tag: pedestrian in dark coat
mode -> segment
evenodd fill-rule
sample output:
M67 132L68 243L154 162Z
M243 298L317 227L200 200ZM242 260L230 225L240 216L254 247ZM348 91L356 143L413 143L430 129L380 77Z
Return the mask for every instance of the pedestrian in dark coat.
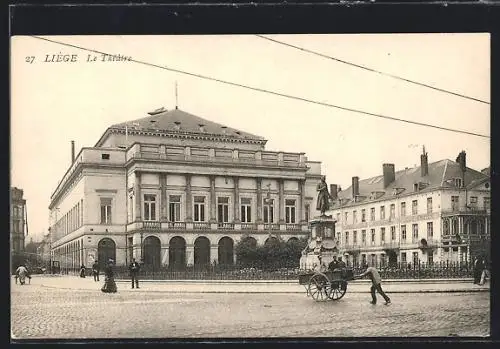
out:
M140 269L140 264L136 262L135 257L132 262L131 264L130 262L129 268L130 278L131 276L132 290L134 287L134 280L136 288L139 288L139 283L138 276Z
M474 284L479 284L480 282L482 273L484 269L484 264L482 259L480 258L476 258L474 263L473 274L474 280Z
M367 270L355 278L361 278L365 276L369 276L372 282L371 291L372 300L370 303L374 305L377 304L376 291L383 297L385 301L385 305L389 305L391 302L390 298L386 295L381 286L381 279L380 275L374 267L370 267L366 264L362 267Z
M101 289L102 292L107 293L116 293L117 291L117 287L114 278L113 266L114 262L111 258L104 270L105 276L105 281L103 286Z
M80 268L80 276L81 278L85 278L86 268L84 264L82 264Z
M92 272L94 279L94 281L99 281L99 275L100 269L98 261L97 260L93 263L92 268Z

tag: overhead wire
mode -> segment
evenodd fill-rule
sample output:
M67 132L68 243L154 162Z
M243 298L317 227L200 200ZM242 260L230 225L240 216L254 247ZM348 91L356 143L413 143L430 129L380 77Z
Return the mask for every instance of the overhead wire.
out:
M448 90L406 78L393 74L384 72L365 66L331 56L315 51L291 44L278 40L270 38L266 36L258 34L255 34L255 36L272 42L278 44L292 48L302 51L341 63L365 70L382 75L407 82L413 84L421 86L435 90L441 92L453 95L463 98L486 104L490 104L490 102L485 101L478 98L472 97L459 93Z
M131 58L127 60L131 62L157 68L206 80L213 81L228 85L247 89L295 100L301 101L313 104L334 108L342 110L371 116L384 119L431 128L486 138L491 138L490 136L473 132L462 130L415 121L398 118L348 107L345 107L333 104L310 99L256 87L246 85L216 78L196 73L189 72L174 68L173 68ZM33 38L85 51L108 56L114 56L111 54L92 49L51 39L36 36L32 36Z

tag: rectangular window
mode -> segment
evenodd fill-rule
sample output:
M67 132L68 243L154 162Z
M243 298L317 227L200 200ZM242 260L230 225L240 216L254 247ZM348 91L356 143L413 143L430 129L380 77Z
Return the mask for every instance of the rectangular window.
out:
M475 208L473 209L477 208L477 206L478 198L473 196L471 196L470 199L470 204L471 208Z
M361 218L361 222L366 222L366 210L364 209L362 209Z
M357 223L357 211L353 211L353 223Z
M433 209L432 204L432 197L428 197L430 198L427 198L427 213L432 213Z
M381 230L381 243L383 244L385 241L385 227L382 227Z
M433 222L427 222L427 237L428 239L432 239L433 237Z
M273 223L274 221L274 199L265 199L264 202L263 213L264 223Z
M391 241L395 241L396 239L396 228L395 226L391 226Z
M149 194L145 194L144 197L144 220L147 221L155 221L156 219L156 195Z
M229 198L227 197L219 197L217 198L218 222L221 223L228 223L229 221Z
M483 205L485 210L489 210L490 208L490 197L484 197L483 200Z
M381 266L384 267L386 266L386 255L382 253L380 256L380 258Z
M357 244L357 231L353 231L353 244Z
M385 206L381 206L380 209L380 220L385 220Z
M349 223L348 222L348 212L345 212L345 224Z
M375 208L371 208L370 211L370 219L371 221L375 221Z
M308 222L310 221L310 206L311 205L307 204L305 206L305 221Z
M181 195L170 195L169 198L169 221L173 222L177 222L181 221Z
M459 196L451 196L451 206L453 207L451 207L453 211L458 211L459 207Z
M366 243L366 230L362 230L362 244L365 245Z
M244 223L249 223L252 221L251 208L251 198L241 198L241 213L240 211L241 217L241 222Z
M395 218L395 204L391 204L390 207L390 218Z
M401 214L402 218L404 216L406 216L406 202L401 202Z
M428 256L428 260L427 261L429 266L433 265L433 254L434 253L430 252L426 255Z
M205 220L205 196L194 196L194 221L197 222L204 222Z
M338 218L336 218L337 222L341 222L339 221L341 220L340 213L337 213L336 217Z
M412 242L417 242L418 238L418 224L413 224L412 227Z
M286 199L285 202L285 223L290 224L292 224L296 223L296 200L292 199Z
M366 254L362 254L362 263L363 265L366 264Z
M374 244L375 242L375 229L371 229L371 243Z
M406 225L401 225L401 239L402 241L406 241Z
M348 245L349 243L349 232L345 232L345 244Z
M418 213L418 202L417 200L413 200L412 203L412 215L417 215Z
M418 252L413 252L413 263L414 265L418 265L419 263L419 261Z
M401 261L402 263L406 263L407 261L407 259L406 252L402 252L404 253L401 253Z
M100 211L101 215L100 220L100 224L111 224L111 207L112 199L110 198L101 198L100 201Z

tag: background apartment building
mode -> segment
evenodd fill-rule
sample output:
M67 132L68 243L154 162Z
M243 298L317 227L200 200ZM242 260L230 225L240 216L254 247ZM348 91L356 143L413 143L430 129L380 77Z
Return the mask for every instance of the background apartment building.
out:
M316 203L316 186L321 176L321 162L308 161L304 153L265 151L266 140L261 137L220 125L177 109L168 111L162 108L143 118L109 127L93 148L84 148L75 156L72 144L72 163L51 197L50 209L53 222L51 229L53 258L60 261L62 267L74 268L82 264L90 266L97 258L101 264L111 258L119 265L129 263L132 258L143 260L146 266L157 268L166 266L182 268L187 265L234 264L236 257L234 251L235 244L243 237L262 245L271 238L294 239L309 236L308 221Z
M26 224L26 201L23 197L23 190L12 186L10 189L10 241L12 268L16 268L19 263L23 263L25 259L24 250L25 252L25 232L27 233L25 228Z
M383 175L361 180L357 177L352 177L352 185L347 190L339 191L336 185L330 185L333 196L332 214L337 221L336 232L341 253L350 265L358 265L365 262L381 266L399 263L417 264L422 263L431 264L438 261L448 261L452 262L469 261L476 255L489 256L490 236L490 179L488 175L466 167L466 153L461 151L456 161L442 160L429 164L427 154L424 147L420 167L410 168L395 172L394 164L383 164Z

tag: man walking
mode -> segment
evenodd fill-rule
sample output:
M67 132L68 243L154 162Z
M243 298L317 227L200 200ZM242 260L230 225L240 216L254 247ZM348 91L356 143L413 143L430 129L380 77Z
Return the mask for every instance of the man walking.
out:
M140 264L136 262L135 258L133 258L133 260L129 267L130 277L131 275L132 290L134 287L134 280L136 288L139 288L139 283L138 276L140 269Z
M100 270L98 261L97 260L93 263L92 268L92 272L94 279L94 281L98 282L99 280L99 274Z
M370 267L365 263L362 267L367 270L355 278L361 278L368 275L372 281L371 292L372 300L370 303L374 305L377 303L376 290L383 297L385 301L385 305L391 304L391 300L385 293L382 289L381 284L381 278L379 273L374 267Z

